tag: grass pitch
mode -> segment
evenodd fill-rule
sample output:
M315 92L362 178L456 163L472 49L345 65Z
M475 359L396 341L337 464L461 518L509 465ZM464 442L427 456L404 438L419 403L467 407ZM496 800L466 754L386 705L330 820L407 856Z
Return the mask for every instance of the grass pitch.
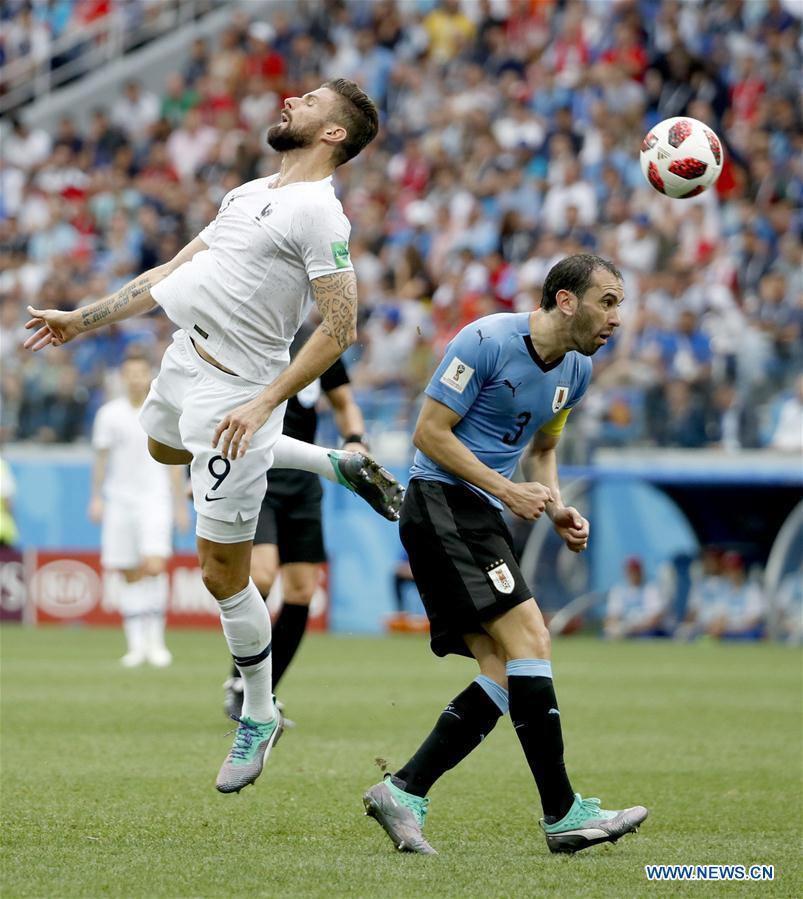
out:
M474 675L470 662L434 659L421 638L372 639L310 636L280 690L296 728L283 737L256 786L226 797L213 789L216 772L231 743L220 702L227 663L223 638L217 632L171 634L176 663L168 670L122 670L116 662L124 647L117 631L5 628L2 633L2 896L7 897L248 897L261 896L438 897L803 895L800 873L801 709L800 652L779 646L632 644L614 645L574 637L555 643L554 660L570 772L575 788L613 808L641 802L652 814L639 833L571 857L550 855L539 829L537 795L507 718L471 757L434 787L426 834L441 855L433 858L397 854L376 822L362 816L361 793L380 777L376 758L399 766L428 731L441 709ZM774 864L777 877L773 883L646 882L645 863Z

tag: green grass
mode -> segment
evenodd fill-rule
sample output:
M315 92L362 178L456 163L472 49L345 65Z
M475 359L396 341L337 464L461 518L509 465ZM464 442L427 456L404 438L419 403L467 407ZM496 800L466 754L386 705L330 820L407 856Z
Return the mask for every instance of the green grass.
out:
M799 864L801 789L800 653L785 647L647 644L612 645L579 638L559 641L554 649L569 768L576 790L601 797L605 806L645 803L652 815L637 835L570 857L549 855L538 825L537 796L508 721L457 770L446 775L434 789L426 834L441 854L436 859L397 854L377 824L361 815L361 792L378 779L377 757L397 767L424 736L444 704L474 676L466 659L435 660L421 638L367 639L310 636L281 693L298 727L284 736L260 781L240 795L222 796L214 790L214 777L230 743L220 704L227 657L220 633L171 634L176 664L166 671L119 669L122 639L117 631L4 628L2 634L2 897L245 897L262 896L439 897L803 895ZM643 868L646 863L774 864L774 883L647 883Z

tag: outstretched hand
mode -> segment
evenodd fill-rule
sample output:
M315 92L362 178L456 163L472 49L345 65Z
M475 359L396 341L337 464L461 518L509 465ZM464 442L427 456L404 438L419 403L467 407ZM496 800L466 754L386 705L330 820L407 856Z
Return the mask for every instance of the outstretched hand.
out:
M573 507L561 507L552 514L552 519L555 530L570 550L576 553L584 551L587 547L590 530L590 523Z
M256 398L238 407L224 417L218 425L215 431L212 442L213 448L217 448L221 439L220 453L223 458L235 459L244 455L253 436L265 423L273 410L265 405L264 401L260 397Z
M29 330L36 328L35 332L25 340L23 347L35 352L50 345L56 347L64 345L78 335L78 317L75 312L70 312L58 310L38 310L28 305L27 311L33 317L25 324L25 328Z

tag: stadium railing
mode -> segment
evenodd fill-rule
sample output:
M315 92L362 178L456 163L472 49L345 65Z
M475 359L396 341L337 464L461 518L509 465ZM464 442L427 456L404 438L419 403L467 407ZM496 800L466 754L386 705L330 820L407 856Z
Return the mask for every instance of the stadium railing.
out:
M183 0L175 5L162 4L155 16L145 16L142 22L132 22L130 12L124 4L114 4L107 15L95 21L70 30L52 42L47 56L37 62L25 56L0 67L0 82L5 88L5 93L0 94L0 115L5 115L32 101L49 94L59 87L86 75L134 48L139 47L162 35L170 32L226 4L226 0Z

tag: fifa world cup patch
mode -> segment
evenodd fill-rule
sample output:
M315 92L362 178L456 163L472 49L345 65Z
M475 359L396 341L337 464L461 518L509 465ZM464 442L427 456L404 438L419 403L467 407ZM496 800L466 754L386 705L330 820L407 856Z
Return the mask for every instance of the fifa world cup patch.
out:
M451 361L443 373L440 378L440 382L451 389L462 394L465 388L474 375L475 369L471 367L455 356Z
M511 594L515 586L515 580L507 564L502 560L498 560L485 567L486 571L495 589L499 592L505 594Z
M347 241L338 241L330 243L335 264L337 268L345 268L352 264L351 263Z
M552 405L552 412L555 413L559 412L567 402L569 395L569 387L564 385L558 385L553 396Z

